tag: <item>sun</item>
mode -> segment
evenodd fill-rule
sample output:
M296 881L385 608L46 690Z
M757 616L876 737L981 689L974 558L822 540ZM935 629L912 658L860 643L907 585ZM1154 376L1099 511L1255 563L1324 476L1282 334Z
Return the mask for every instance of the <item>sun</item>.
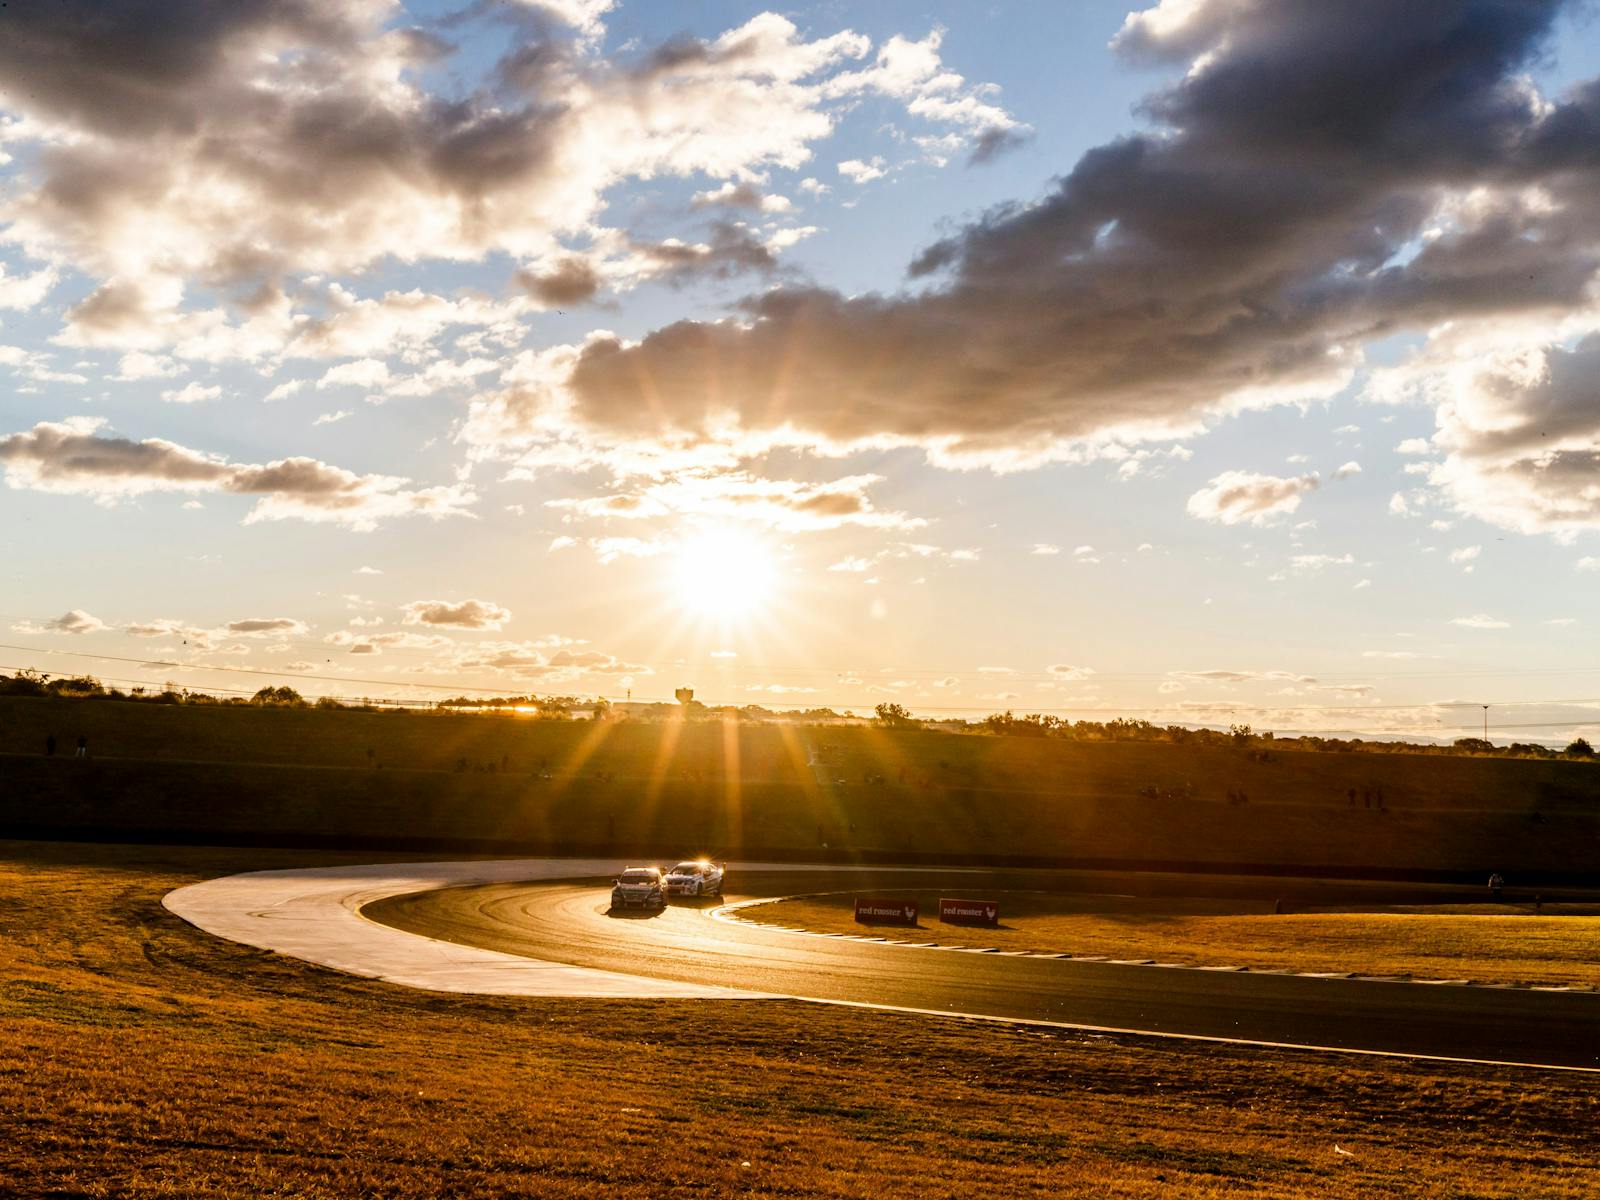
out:
M772 600L777 571L771 547L757 537L740 529L720 527L697 530L680 542L672 563L670 589L678 604L688 613L705 618L731 620L759 616Z

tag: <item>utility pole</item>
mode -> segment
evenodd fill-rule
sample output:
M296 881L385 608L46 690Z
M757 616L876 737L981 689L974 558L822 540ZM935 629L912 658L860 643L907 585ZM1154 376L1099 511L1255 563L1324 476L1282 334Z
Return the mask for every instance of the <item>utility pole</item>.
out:
M1483 714L1483 738L1486 743L1488 740L1488 716L1490 704L1482 704Z

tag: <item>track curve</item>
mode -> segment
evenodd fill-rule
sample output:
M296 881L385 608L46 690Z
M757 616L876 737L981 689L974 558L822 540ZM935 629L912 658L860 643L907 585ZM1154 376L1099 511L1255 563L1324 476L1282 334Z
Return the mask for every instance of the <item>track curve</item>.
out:
M957 951L909 951L902 945L808 936L709 918L710 905L672 905L659 915L609 915L602 879L532 884L509 882L396 895L367 904L362 911L371 920L438 940L591 969L733 991L923 1012L1059 1024L1113 1031L1420 1057L1591 1070L1600 1069L1600 995L1487 987L1424 987L1403 983L1187 970ZM1001 886L999 873L906 870L901 872L748 868L738 873L738 899L863 886L928 886L960 879L963 886Z

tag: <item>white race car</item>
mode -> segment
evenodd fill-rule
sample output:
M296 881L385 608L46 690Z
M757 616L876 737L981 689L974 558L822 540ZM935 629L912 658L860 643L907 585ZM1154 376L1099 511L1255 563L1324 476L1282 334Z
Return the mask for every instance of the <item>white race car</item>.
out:
M665 888L668 896L684 896L721 895L723 888L725 865L707 860L687 860L676 864L665 876Z

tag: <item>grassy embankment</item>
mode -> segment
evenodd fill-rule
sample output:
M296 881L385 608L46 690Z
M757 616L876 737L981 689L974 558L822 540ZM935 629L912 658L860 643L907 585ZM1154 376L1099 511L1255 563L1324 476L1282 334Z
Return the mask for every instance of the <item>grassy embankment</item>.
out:
M1269 970L1322 971L1513 984L1600 987L1600 906L1592 904L1548 905L1536 911L1532 902L1513 904L1394 906L1375 912L1308 911L1274 914L1272 901L1005 894L995 898L1002 904L1000 928L960 927L939 922L938 894L887 889L881 894L917 898L921 917L918 928L867 928L854 922L852 896L814 896L753 906L742 911L742 920L829 933L881 935L893 940L936 941L941 944L1201 965L1230 965Z
M774 1002L568 1002L436 996L349 978L208 937L164 912L159 897L181 883L241 869L306 863L308 853L7 844L0 851L0 1194L163 1197L528 1195L542 1197L724 1195L807 1197L1004 1197L1088 1192L1107 1197L1584 1197L1593 1195L1593 1139L1600 1103L1589 1076L1285 1052L1270 1055L1204 1044L1093 1036Z
M838 856L1267 864L1316 868L1572 874L1593 873L1600 836L1600 767L1587 763L1279 751L1269 753L1144 743L1083 743L850 727L806 728L571 723L496 716L312 711L0 698L0 752L7 785L0 797L0 830L136 836L142 830L183 838L348 843L385 838L390 846L672 854L694 849L741 855ZM78 734L87 734L94 757L85 765L69 757ZM49 731L61 742L55 760L40 756Z

